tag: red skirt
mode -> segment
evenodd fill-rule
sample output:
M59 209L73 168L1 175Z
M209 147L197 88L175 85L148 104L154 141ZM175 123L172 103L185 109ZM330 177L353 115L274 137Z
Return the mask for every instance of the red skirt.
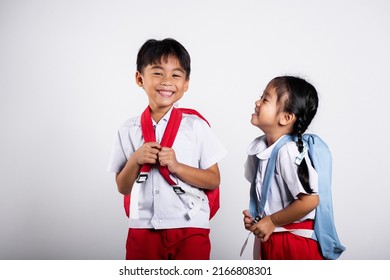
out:
M274 232L267 241L261 244L261 259L266 260L322 260L324 259L320 251L319 245L317 241L310 238L299 236L290 232ZM283 226L284 228L289 229L314 229L314 224L313 220L307 220L299 223L295 223Z

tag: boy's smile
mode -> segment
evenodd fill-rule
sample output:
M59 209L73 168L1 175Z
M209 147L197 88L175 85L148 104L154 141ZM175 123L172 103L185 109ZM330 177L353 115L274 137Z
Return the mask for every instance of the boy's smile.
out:
M177 58L173 56L163 57L159 63L151 65L147 65L141 73L137 71L136 74L136 81L138 85L144 89L148 96L150 106L153 119L158 122L161 117L171 108L174 103L181 99L185 92L187 91L189 83L186 73L180 64Z
M161 96L163 97L167 97L167 98L172 96L173 95L173 91L161 90L158 91Z

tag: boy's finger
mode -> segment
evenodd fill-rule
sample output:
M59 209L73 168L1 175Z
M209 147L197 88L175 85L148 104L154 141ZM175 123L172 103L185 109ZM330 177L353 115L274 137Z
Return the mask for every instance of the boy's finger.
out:
M159 150L161 149L161 145L159 143L155 142L148 142L144 144L148 146L149 146L149 147L158 149Z

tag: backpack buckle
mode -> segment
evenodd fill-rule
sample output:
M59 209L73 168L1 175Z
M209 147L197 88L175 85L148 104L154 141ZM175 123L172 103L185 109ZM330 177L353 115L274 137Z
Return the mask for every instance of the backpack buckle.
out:
M261 220L262 218L262 216L260 215L256 215L256 217L254 219L253 224L255 224Z
M179 194L184 194L185 192L181 187L176 185L177 186L173 186L173 189L176 194L181 195Z
M148 177L148 173L145 173L141 172L138 176L136 182L138 183L142 183L146 181Z

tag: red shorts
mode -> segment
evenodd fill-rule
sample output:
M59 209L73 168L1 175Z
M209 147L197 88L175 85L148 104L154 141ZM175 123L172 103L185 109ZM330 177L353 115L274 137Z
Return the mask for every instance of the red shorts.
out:
M271 234L270 238L265 242L261 244L261 259L266 260L322 260L324 259L320 251L320 248L318 242L310 238L306 238L289 232L277 232ZM314 229L314 224L313 220L307 220L300 223L295 223L284 226L283 227L287 229Z
M211 246L209 236L210 229L196 228L163 229L162 230L148 229L137 229L129 228L126 246L126 259L129 260L209 260L210 256Z

